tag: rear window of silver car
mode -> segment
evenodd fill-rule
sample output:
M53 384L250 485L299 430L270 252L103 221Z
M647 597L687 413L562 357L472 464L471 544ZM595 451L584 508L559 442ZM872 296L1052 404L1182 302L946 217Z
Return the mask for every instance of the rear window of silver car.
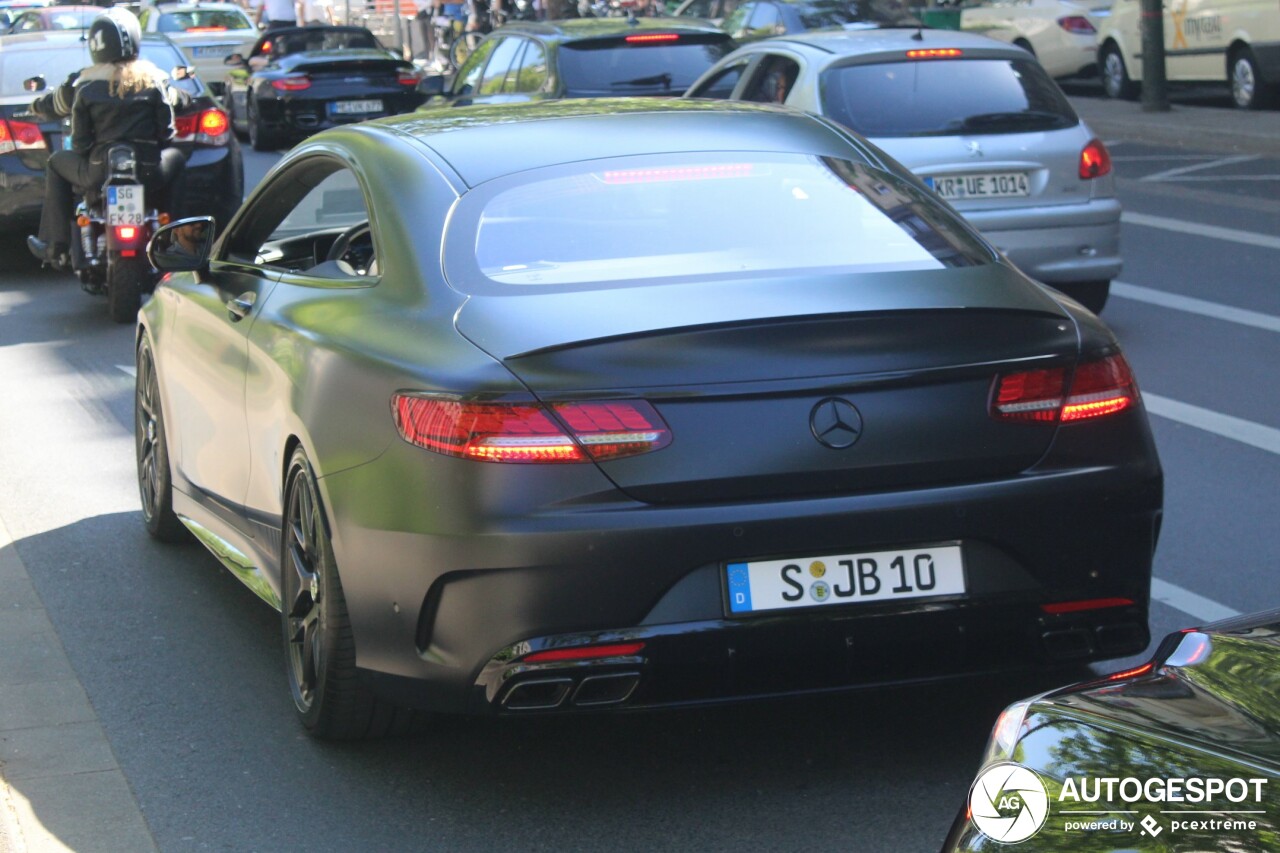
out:
M523 173L481 187L464 197L451 227L475 234L471 253L465 237L448 236L450 282L466 291L468 281L518 288L554 286L597 287L776 274L828 274L931 270L990 262L991 250L917 182L860 163L802 154L734 152L593 161Z
M562 45L559 52L559 72L568 92L574 95L679 95L710 67L733 50L734 45L725 33L686 34L645 32L617 38L583 40Z
M161 14L157 28L161 32L171 33L194 32L217 32L231 30L254 29L252 25L244 13L234 9L200 9L199 8Z
M1051 131L1076 126L1079 120L1061 90L1034 59L923 59L923 60L837 66L824 71L821 80L823 114L871 138L998 134Z

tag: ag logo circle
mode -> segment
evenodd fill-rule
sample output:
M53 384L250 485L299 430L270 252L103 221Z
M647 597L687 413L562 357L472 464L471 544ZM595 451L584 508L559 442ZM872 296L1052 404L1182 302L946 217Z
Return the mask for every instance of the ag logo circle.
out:
M1018 764L1005 762L991 766L980 774L971 789L969 800L970 813L973 824L986 836L999 843L1014 844L1030 839L1042 828L1047 819L1049 810L1049 797L1043 782L1035 772Z

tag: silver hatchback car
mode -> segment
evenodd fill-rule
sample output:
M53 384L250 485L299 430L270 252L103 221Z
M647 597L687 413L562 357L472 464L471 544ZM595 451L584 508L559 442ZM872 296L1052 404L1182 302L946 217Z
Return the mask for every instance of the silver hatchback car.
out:
M803 33L750 43L722 59L693 84L684 96L779 103L834 119L858 132L903 164L948 201L1027 274L1070 295L1097 313L1106 303L1111 280L1121 272L1119 233L1121 212L1107 149L1078 117L1061 91L1032 55L1019 48L977 35L945 30L898 28Z

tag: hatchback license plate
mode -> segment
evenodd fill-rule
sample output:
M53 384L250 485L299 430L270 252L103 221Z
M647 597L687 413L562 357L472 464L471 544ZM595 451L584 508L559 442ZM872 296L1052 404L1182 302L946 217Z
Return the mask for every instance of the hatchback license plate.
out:
M961 548L957 542L932 546L886 551L729 563L725 566L729 615L739 615L794 608L854 604L962 594L966 591Z
M144 224L145 212L144 194L142 185L115 185L107 188L107 222L108 226L125 225L140 226Z
M332 103L331 109L334 114L363 114L383 111L383 104L380 99L366 100L340 101Z
M950 200L976 198L999 198L1026 197L1030 195L1027 173L1015 172L1013 173L993 173L946 177L931 177L926 182L942 197Z

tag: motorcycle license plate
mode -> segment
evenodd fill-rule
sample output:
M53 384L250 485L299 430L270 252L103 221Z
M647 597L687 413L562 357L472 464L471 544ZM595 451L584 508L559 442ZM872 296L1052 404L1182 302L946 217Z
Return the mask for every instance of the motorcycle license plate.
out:
M115 185L107 188L107 222L108 226L127 225L140 226L144 224L145 212L143 187L139 185Z

